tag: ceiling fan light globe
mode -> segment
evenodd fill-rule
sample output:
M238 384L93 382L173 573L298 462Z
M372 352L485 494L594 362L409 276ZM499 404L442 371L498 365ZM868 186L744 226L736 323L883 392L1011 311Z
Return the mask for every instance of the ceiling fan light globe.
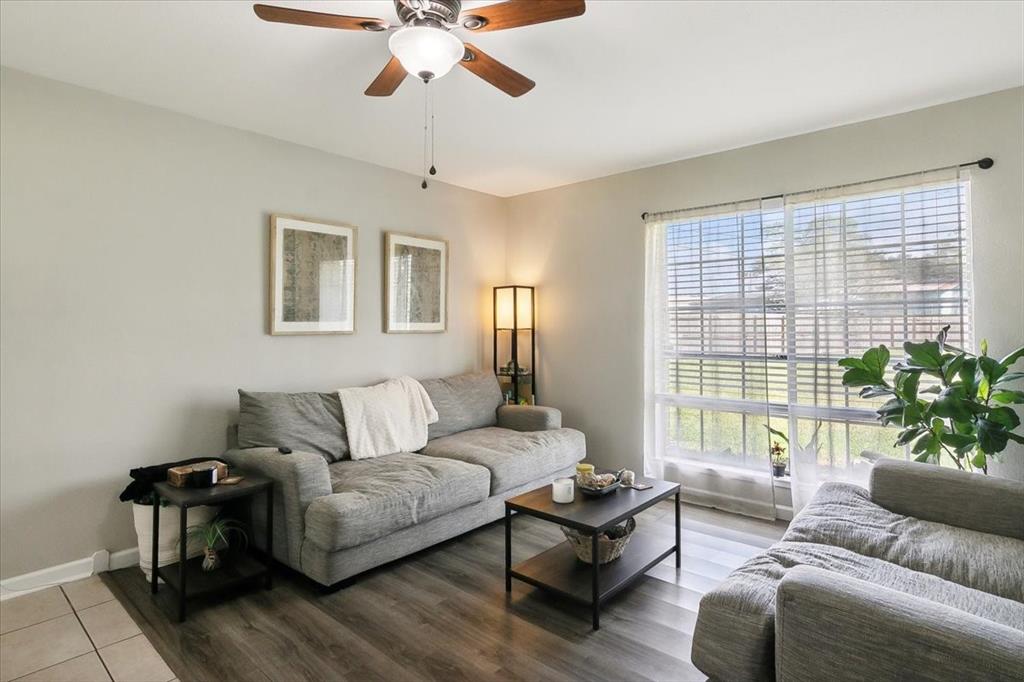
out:
M425 26L407 26L393 33L389 39L389 49L409 74L424 80L438 79L448 73L454 65L461 60L465 52L465 47L460 39L445 29Z

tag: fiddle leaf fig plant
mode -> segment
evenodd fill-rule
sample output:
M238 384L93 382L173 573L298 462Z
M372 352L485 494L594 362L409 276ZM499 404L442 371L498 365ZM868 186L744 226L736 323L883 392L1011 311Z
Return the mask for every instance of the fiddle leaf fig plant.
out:
M1009 372L1013 364L1024 356L1024 346L998 360L989 356L987 342L982 341L979 356L946 343L949 326L945 326L933 341L904 343L905 359L893 364L894 376L887 378L891 352L884 345L868 349L860 358L848 357L837 361L845 370L842 379L844 386L861 388L859 395L863 398L888 397L877 411L881 424L901 427L894 445L909 445L917 461L939 463L942 453L948 455L959 469L988 473L989 458L1003 451L1011 440L1024 445L1024 437L1018 431L1021 421L1011 404L1024 404L1024 392L1011 386L1024 377L1024 372ZM923 383L922 377L931 377Z

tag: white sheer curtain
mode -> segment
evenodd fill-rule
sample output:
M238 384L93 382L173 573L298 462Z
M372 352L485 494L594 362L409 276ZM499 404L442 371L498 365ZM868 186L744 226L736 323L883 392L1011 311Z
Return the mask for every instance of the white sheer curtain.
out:
M842 386L839 359L884 343L895 358L901 357L903 341L932 339L943 326L950 325L951 344L971 346L968 175L955 168L913 175L786 196L787 272L792 300L787 309L787 355L790 359L787 425L791 448L790 472L794 510L799 510L824 480L845 480L866 486L871 460L879 455L905 457L904 449L893 449L893 431L879 427L874 417L879 400L864 400Z
M646 223L645 412L645 466L647 474L681 482L685 499L755 516L786 516L799 510L823 480L865 482L872 457L906 457L906 450L893 448L894 433L875 422L876 401L863 401L842 386L838 359L884 343L899 358L904 340L932 339L942 326L951 325L951 343L970 345L969 179L953 169L760 200L648 216ZM788 440L789 476L773 480L768 452L772 439L766 427L782 432Z
M776 513L768 456L768 393L785 399L785 377L767 359L785 346L780 319L768 319L765 297L774 284L765 280L766 235L782 235L782 210L765 211L760 200L663 214L647 221L645 359L646 473L682 483L686 500L771 519Z

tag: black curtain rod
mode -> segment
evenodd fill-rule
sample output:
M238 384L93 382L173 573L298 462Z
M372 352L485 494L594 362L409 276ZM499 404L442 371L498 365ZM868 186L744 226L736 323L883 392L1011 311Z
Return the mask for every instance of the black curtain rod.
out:
M990 157L985 157L975 161L958 164L957 168L963 168L977 165L981 169L987 170L994 166L994 160ZM785 195L780 194L776 195L759 197L758 200L766 200L783 198ZM724 202L724 203L694 208L708 208L720 205L724 206L728 204L741 202ZM642 220L646 220L650 214L646 211L641 214ZM890 176L890 178L883 178L880 180L884 180L903 176ZM915 175L918 173L910 173L905 175ZM920 171L924 173L930 171ZM861 183L851 183L855 185ZM941 169L932 169L936 171Z

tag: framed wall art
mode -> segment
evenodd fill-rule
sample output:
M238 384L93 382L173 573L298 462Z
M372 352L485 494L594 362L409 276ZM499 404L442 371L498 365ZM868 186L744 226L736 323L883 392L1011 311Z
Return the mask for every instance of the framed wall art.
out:
M272 214L270 230L270 334L277 335L355 333L356 226Z
M426 333L447 331L448 241L394 232L386 232L384 236L384 332L389 333Z

